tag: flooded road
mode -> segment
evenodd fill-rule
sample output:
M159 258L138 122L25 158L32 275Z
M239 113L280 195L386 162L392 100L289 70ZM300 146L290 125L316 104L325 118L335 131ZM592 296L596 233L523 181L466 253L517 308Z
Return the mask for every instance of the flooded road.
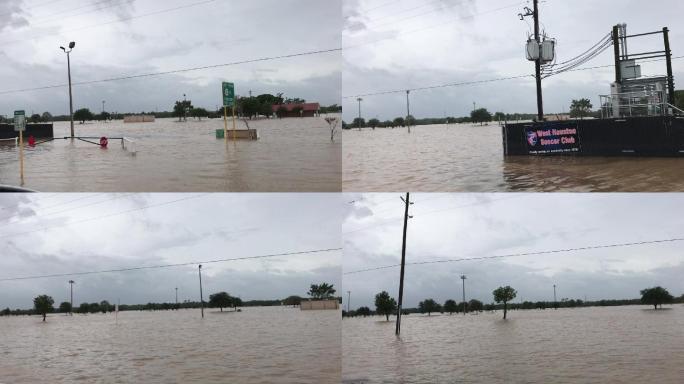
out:
M386 322L380 317L343 319L343 382L398 383L458 382L463 383L582 383L631 382L680 383L684 374L684 307L675 304L657 312L646 306L604 307L550 310L510 311L508 321L503 321L501 313L485 313L478 315L410 315L402 317L402 335L399 339L394 336L394 321Z
M466 192L553 191L600 192L623 191L684 191L683 158L552 157L503 156L501 129L496 123L486 126L459 124L411 127L411 134L404 128L368 130L345 130L343 134L343 190L348 191L382 192L404 190L419 192Z
M237 191L278 192L329 192L341 190L341 134L333 144L330 140L330 130L323 117L261 120L249 122L250 128L258 129L260 137L257 141L226 142L215 138L215 129L223 129L223 119L180 122L175 119L159 119L153 123L139 123L125 124L121 121L102 123L75 124L76 136L130 137L136 140L136 155L122 150L120 141L110 140L109 149L103 150L96 145L80 141L58 140L25 149L25 187L44 192L229 192ZM4 144L0 148L0 184L20 185L17 146ZM55 137L69 136L69 122L56 122ZM237 129L244 129L244 123L240 121Z
M40 316L0 317L0 382L15 383L55 382L60 383L82 382L119 383L181 383L190 382L213 383L340 383L340 311L301 311L297 308L271 307L249 307L240 312L219 312L213 308L205 312L205 320L200 319L200 310L161 311L157 312L120 312L117 325L113 313L68 316L59 314L49 315L46 323L42 323Z

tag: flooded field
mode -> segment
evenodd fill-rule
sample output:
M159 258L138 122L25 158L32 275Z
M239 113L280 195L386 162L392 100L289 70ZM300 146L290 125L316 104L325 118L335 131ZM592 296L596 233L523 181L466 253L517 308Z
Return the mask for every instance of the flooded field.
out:
M508 321L501 320L502 313L485 313L478 315L409 315L402 318L402 336L397 339L394 334L394 321L386 322L380 317L343 319L343 382L374 383L424 383L428 382L491 383L531 382L546 383L628 382L679 383L684 375L684 308L679 304L664 310L653 311L652 307L638 306L544 310L510 311Z
M225 142L215 138L215 129L223 129L223 119L179 122L175 119L159 119L154 123L141 123L125 124L121 121L102 123L75 124L75 136L114 137L126 136L136 140L136 156L122 149L119 141L111 140L107 151L85 141L57 140L25 150L25 188L48 192L168 192L229 192L233 191L328 192L341 190L341 134L333 144L330 140L330 130L323 117L261 120L250 122L250 128L258 128L260 139L256 141ZM2 144L0 148L0 184L20 185L17 146ZM69 122L57 122L55 126L55 137L69 136ZM239 122L238 129L244 129L244 123Z
M576 191L580 192L601 191L684 191L684 179L681 175L684 159L678 158L552 157L503 157L501 129L496 123L486 126L464 124L460 125L413 126L409 135L406 129L344 130L343 165L343 190L348 191L386 191L409 190L417 192L496 192L519 191Z
M196 382L209 383L334 383L340 381L340 311L301 311L297 308L269 307L249 307L240 312L219 312L213 309L207 310L203 321L198 310L147 312L120 312L117 325L114 314L75 315L71 317L55 314L49 316L46 323L42 323L40 317L0 317L0 382L13 383L57 382L146 383Z

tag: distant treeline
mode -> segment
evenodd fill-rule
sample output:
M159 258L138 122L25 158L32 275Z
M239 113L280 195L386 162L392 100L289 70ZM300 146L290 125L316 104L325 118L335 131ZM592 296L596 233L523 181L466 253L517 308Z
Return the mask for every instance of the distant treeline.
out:
M150 115L156 118L169 118L178 117L178 111L145 112L147 111L126 113L110 112L106 112L95 114L85 108L75 111L74 116L74 121L100 121L123 120L125 115ZM70 121L70 115L53 115L48 112L41 114L34 114L27 117L29 123L63 122ZM222 107L215 111L212 111L201 108L193 108L194 112L189 110L187 116L200 118L204 117L212 119L219 118L223 118L224 114ZM320 106L320 114L335 113L342 113L342 107L338 105L334 104L329 106ZM13 123L13 117L0 115L0 123ZM242 115L238 109L238 116Z
M485 109L480 109L475 111L471 116L431 118L427 118L417 119L410 115L407 117L398 117L391 120L382 121L377 119L371 119L367 121L362 118L356 118L350 123L343 121L343 129L364 128L392 128L405 127L407 124L412 126L425 125L437 125L469 123L484 123L492 121L507 121L532 120L536 118L536 114L518 113L507 114L501 112L497 112L492 115Z
M202 305L200 301L184 301L177 304L168 302L160 303L132 304L123 304L119 305L119 311L158 311L201 308ZM277 306L296 306L300 305L301 301L308 299L293 295L284 299L256 300L240 301L240 307ZM82 303L72 311L80 314L94 313L106 313L115 311L115 305L104 300L100 302ZM0 316L21 315L35 315L39 313L34 309L14 309L6 308L0 311ZM49 312L51 313L70 313L71 309L68 302L63 302L59 307ZM218 307L213 305L208 301L204 301L204 308ZM343 301L341 297L335 297L339 302Z
M584 301L580 299L562 299L558 302L548 301L536 301L538 302L525 301L521 303L508 303L507 305L509 310L529 310L536 309L540 310L558 308L597 307L636 305L644 305L643 299L627 299ZM505 304L486 304L482 305L478 300L471 300L465 304L466 312L503 310ZM368 307L362 307L348 312L343 310L343 316L353 317L358 316L374 316L384 314L373 310ZM462 302L451 308L445 302L444 306L437 304L433 307L431 312L444 313L462 313L464 307ZM426 313L425 309L417 308L406 308L402 310L402 314ZM684 294L679 297L673 299L672 303L684 303Z

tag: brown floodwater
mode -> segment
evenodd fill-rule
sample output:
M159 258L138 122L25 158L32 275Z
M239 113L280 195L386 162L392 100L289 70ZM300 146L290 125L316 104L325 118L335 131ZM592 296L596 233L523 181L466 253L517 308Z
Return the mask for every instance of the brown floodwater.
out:
M343 319L343 382L374 383L585 383L625 383L630 382L681 383L684 373L684 307L677 305L656 311L645 306L604 307L549 310L510 311L508 320L503 321L501 312L472 315L410 315L402 317L402 333L399 339L394 334L394 321L386 322L380 317Z
M609 191L684 191L684 158L643 158L562 156L556 157L503 156L501 129L496 123L486 126L466 124L453 125L412 126L410 135L405 128L365 130L345 130L343 134L343 190L350 191L385 192L389 191L444 192L573 191L580 192Z
M330 139L330 130L323 117L261 120L249 122L250 128L258 129L260 137L257 141L226 142L215 138L215 129L223 129L223 119L179 122L175 119L158 119L153 123L139 123L125 124L121 121L102 123L75 124L75 136L114 137L126 136L136 140L136 155L121 149L120 141L110 140L108 149L102 150L96 145L76 140L58 140L25 149L25 188L48 192L228 192L236 191L275 192L332 192L341 190L341 137L339 133L334 143ZM15 145L0 144L0 184L20 185L18 151ZM69 122L57 122L54 129L56 137L69 136ZM240 120L238 129L246 127Z
M114 314L75 315L71 317L59 314L50 315L44 324L38 316L24 317L0 317L0 383L74 382L127 383L340 383L341 370L340 311L301 311L297 308L285 307L249 307L240 312L219 312L213 309L205 312L205 318L201 319L199 310L162 311L156 312L119 312L117 324Z

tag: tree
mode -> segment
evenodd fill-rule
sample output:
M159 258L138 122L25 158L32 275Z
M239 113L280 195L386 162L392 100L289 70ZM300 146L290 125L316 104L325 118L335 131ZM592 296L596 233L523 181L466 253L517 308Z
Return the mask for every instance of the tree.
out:
M47 111L42 114L41 118L43 122L49 122L53 120L53 116L48 112Z
M584 98L577 100L572 100L570 108L570 117L580 117L580 119L590 114L593 107L589 99Z
M458 307L457 303L453 300L449 299L450 300L446 300L444 304L444 311L448 312L450 315L454 313L454 312L458 312Z
M33 114L29 119L29 122L32 123L40 123L41 121L41 115L37 114Z
M106 300L100 301L99 308L102 313L111 312L112 308L112 305Z
M43 316L43 322L47 321L46 320L46 314L54 310L53 306L54 302L53 298L47 295L41 295L34 298L34 306L35 312Z
M495 120L498 121L505 121L506 119L506 114L505 114L502 112L495 112L494 117Z
M95 302L94 303L90 303L88 306L89 309L88 309L90 313L96 313L100 311L100 304Z
M404 127L405 125L405 121L403 117L398 117L393 120L393 125L396 127Z
M72 309L71 303L67 302L62 302L59 307L59 311L62 313L69 313L73 310Z
M481 301L474 299L473 299L469 301L467 305L470 311L482 311L483 309L483 304Z
M369 308L367 307L361 307L357 309L356 314L364 317L372 315L371 314L371 312Z
M106 121L111 119L111 115L110 113L105 111L97 115L97 120L102 121Z
M176 101L174 106L173 109L173 116L174 116L179 118L179 122L182 120L186 120L188 111L192 110L193 109L192 102L189 100L184 100L182 101Z
M288 110L284 105L280 105L277 109L276 112L276 116L280 118L284 117L287 114Z
M298 296L294 295L292 296L290 296L283 300L283 305L289 305L296 306L301 304L302 298Z
M507 309L507 303L515 298L517 294L516 290L509 286L499 287L493 291L494 300L498 303L503 302L504 306L504 312L503 319L506 319Z
M201 122L201 118L204 117L208 117L209 114L207 110L203 108L193 108L191 111L191 116L200 120Z
M74 119L81 122L82 125L86 122L84 121L90 121L94 119L94 114L87 108L83 108L74 112Z
M488 122L491 121L492 117L491 113L485 108L478 108L480 109L476 109L471 112L471 119L473 123L477 123L479 122L481 126L484 122Z
M414 126L416 125L416 120L414 116L410 115L408 115L405 121L406 126L407 125Z
M432 299L427 299L419 303L419 309L420 309L422 313L428 313L428 316L430 316L431 312L438 312L441 308L441 306L436 302Z
M356 117L358 118L354 118L353 123L352 121L352 126L360 129L363 127L367 126L366 125L365 119Z
M311 284L308 294L315 299L327 299L332 298L336 291L334 288L333 289L334 285L326 283L322 283L319 285L315 284Z
M375 295L375 299L376 313L386 316L386 320L389 321L389 316L396 310L397 306L395 299L391 297L386 291L383 291Z
M211 294L209 300L209 306L214 308L216 307L220 308L221 313L224 307L228 308L232 306L233 299L228 293L224 292L218 292L220 293Z
M270 106L275 105L282 104L284 100L283 101L282 93L280 93L276 95L275 96L270 94L263 94L256 96L257 101L261 104Z
M243 305L241 298L237 297L232 297L232 304L233 308L237 310L237 307L239 307Z
M640 291L641 295L642 295L641 302L645 304L654 305L654 309L657 309L659 304L662 308L662 303L671 303L674 298L666 289L659 286L651 288L647 288Z
M374 129L380 125L380 121L377 119L373 118L368 121L368 126L369 126L373 129Z
M87 303L81 303L78 310L79 313L88 313L90 308L89 304Z

